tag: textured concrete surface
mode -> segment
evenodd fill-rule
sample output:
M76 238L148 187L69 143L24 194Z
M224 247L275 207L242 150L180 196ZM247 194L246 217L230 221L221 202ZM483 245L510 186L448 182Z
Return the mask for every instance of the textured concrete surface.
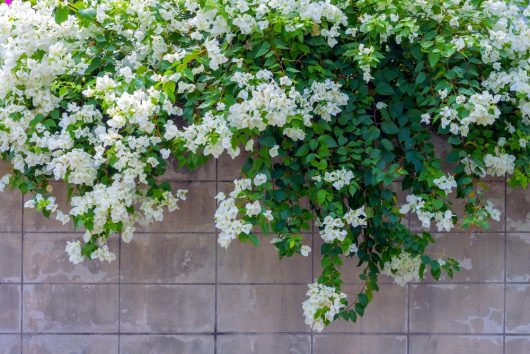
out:
M110 245L119 258L115 263L89 263L73 266L63 252L65 241L80 236L69 227L46 219L31 210L22 210L23 197L15 192L0 193L0 354L250 354L470 354L530 354L530 191L509 190L503 180L495 179L487 182L489 196L503 213L502 219L486 231L435 233L438 242L431 250L436 254L453 256L461 261L462 271L452 280L445 279L437 283L428 278L424 282L401 288L386 277L381 278L381 289L359 324L337 322L321 333L311 333L303 321L301 306L308 283L319 273L319 256L290 258L280 262L266 235L260 247L235 243L227 250L217 247L213 223L214 195L236 176L240 162L224 158L192 173L173 172L164 177L176 187L190 189L190 197L180 210L168 216L165 222L142 230L129 245L114 239ZM354 262L348 260L343 267L346 278L346 291L352 293L360 286ZM53 183L61 202L65 202L65 189L60 183ZM317 252L321 241L309 232L308 236ZM416 219L403 221L417 228Z

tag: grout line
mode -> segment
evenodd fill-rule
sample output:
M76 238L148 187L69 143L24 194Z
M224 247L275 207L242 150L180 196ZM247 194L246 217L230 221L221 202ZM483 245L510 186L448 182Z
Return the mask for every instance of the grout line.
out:
M22 343L24 331L23 332L24 306L24 248L24 197L21 192L20 200L21 198L21 231L22 229L21 236L21 269L20 304L20 353L23 354L23 343Z
M507 284L506 286L507 280L507 227L507 188L506 177L505 175L504 184L504 281L503 296L504 294L503 301L503 337L502 344L503 354L506 354L506 296Z
M407 286L407 310L406 308L407 314L407 320L406 318L407 324L407 328L406 347L406 354L410 354L410 333L411 335L410 328L410 312L411 292L411 283L408 283ZM408 213L408 222L407 220L408 225L408 229L411 230L411 213Z
M314 224L311 229L312 230L311 235L311 251L310 255L311 257L311 282L314 282L315 274L314 270L315 268L314 261L315 257L314 256L314 252L316 252L315 248L315 229ZM310 353L313 354L314 352L314 332L315 331L311 330L310 339Z
M36 336L132 336L258 336L281 335L311 336L311 332L295 331L284 331L240 332L236 331L216 332L201 332L196 332L104 332L99 333L87 332L25 332L25 335ZM503 338L503 332L495 333L474 333L470 332L466 333L434 332L412 332L408 335L417 337L424 336L457 337L496 337ZM314 336L370 336L381 337L398 336L406 338L407 332L324 332L322 333L315 333ZM529 333L507 333L505 337L522 338L528 338ZM0 335L20 335L20 332L2 332Z
M139 231L134 233L135 237L149 235L187 236L215 235L216 231L212 229L212 231L182 231L178 232L164 231ZM486 231L479 230L470 232L468 231L434 232L430 232L437 235L476 235L487 234L497 235L507 233L525 234L530 235L530 231L516 231L510 232L501 230L497 231ZM25 230L25 234L42 235L46 234L67 235L75 235L82 236L85 232L77 231L73 231L55 230L54 229L41 231L33 230ZM0 233L0 235L5 234L13 234L21 231L15 231L9 232L5 231ZM411 232L419 232L424 231L421 229L415 229ZM300 234L310 235L310 232L303 232ZM258 235L262 235L260 232Z
M122 305L121 288L122 281L121 274L122 252L122 242L121 235L119 235L118 244L118 253L119 251L118 258L118 312L118 353L122 352L121 351L121 303Z
M97 285L108 285L147 286L215 286L216 282L147 282L143 283L135 282L118 282L23 282L0 282L0 285L70 285L74 286ZM410 282L411 285L428 286L437 286L452 285L456 286L479 285L504 285L504 281L488 282L452 282L448 281L442 282L436 282ZM217 285L230 286L239 286L243 287L248 286L307 286L307 282L276 283L268 282L241 283L229 282L218 282ZM506 282L506 285L523 285L530 286L530 282ZM398 286L397 284L390 282L380 282L379 285L386 286ZM353 286L360 285L363 283L354 283L344 282L343 285L348 286Z
M214 299L214 354L218 354L218 335L217 337L218 329L218 268L219 264L218 259L218 248L217 243L218 235L218 231L219 230L215 229L215 237L214 241L215 252L214 256L215 262L215 276ZM216 196L219 192L219 164L217 158L215 161L215 184ZM217 203L215 202L215 208L217 207Z
M407 354L410 354L410 313L411 293L411 283L407 284L407 314L406 318L407 324L407 331L406 346L406 350Z

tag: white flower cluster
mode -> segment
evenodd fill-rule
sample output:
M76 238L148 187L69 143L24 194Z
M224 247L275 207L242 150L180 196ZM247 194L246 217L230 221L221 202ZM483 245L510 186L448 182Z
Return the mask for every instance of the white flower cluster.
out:
M360 226L366 226L367 224L367 215L364 206L361 206L363 207L354 210L350 209L344 216L344 220L354 228Z
M330 172L326 171L323 180L327 182L332 184L335 189L340 190L345 186L349 186L351 181L354 177L353 172L344 168ZM322 178L319 176L312 178L318 181Z
M234 158L240 155L240 148L232 144L233 133L223 115L219 114L215 114L208 112L203 118L200 123L187 126L183 130L179 130L171 120L165 126L165 130L164 139L171 140L177 138L183 140L186 148L190 151L196 153L198 149L203 148L202 153L206 156L212 155L213 157L217 158L225 151Z
M42 194L38 193L31 199L30 199L24 203L24 207L27 208L31 209L36 208L44 209L49 212L52 213L57 211L58 209L58 205L56 202L56 198L54 197L49 197L45 198Z
M92 186L97 176L97 172L96 163L92 156L83 150L79 149L74 149L55 158L46 167L53 173L56 180L64 180L73 184Z
M341 242L344 241L345 237L347 236L347 232L344 228L345 224L341 218L334 218L328 214L321 223L322 227L320 231L320 235L325 242L330 243L335 242L333 241L337 240Z
M82 254L81 245L80 241L68 241L66 245L65 250L69 257L69 261L73 263L74 264L78 264L83 262L84 261L84 257Z
M415 213L422 224L422 227L428 229L431 225L431 221L435 221L438 232L444 231L449 232L454 226L453 219L454 215L451 210L433 212L429 211L425 208L425 201L421 197L414 195L408 195L406 198L407 203L404 204L400 209L400 213L404 215L410 212Z
M443 190L446 194L447 195L451 193L453 188L457 188L457 183L452 175L444 175L440 177L433 180L433 182L439 189Z
M334 242L336 240L343 242L347 234L346 226L345 222L353 227L366 226L367 224L367 215L363 206L354 210L350 209L344 214L343 218L333 218L332 216L328 215L324 218L322 222L318 222L317 226L321 227L320 235L325 242L330 243Z
M286 22L285 27L285 31L292 32L299 28L304 27L304 22L309 21L313 24L322 25L320 31L320 35L327 39L328 44L332 47L336 45L340 27L347 26L347 18L340 8L335 5L329 0L295 0L277 0L265 2L260 0L229 0L228 3L232 6L227 6L226 9L232 19L233 24L238 27L240 32L244 34L250 34L256 31L266 31L273 22L279 22L275 17L279 16ZM325 23L331 26L324 26Z
M81 76L88 69L91 58L98 56L86 42L100 31L98 26L81 26L76 16L70 16L60 25L56 24L54 12L57 1L39 1L35 6L25 1L15 1L9 6L0 6L0 80L5 83L0 88L0 152L12 156L11 162L18 173L34 172L36 176L50 177L86 187L71 199L71 210L67 213L57 210L54 199L38 195L25 204L55 214L57 219L66 224L71 217L89 220L90 229L84 237L85 242L105 232L105 226L110 223L122 225L122 236L125 241L131 240L137 222L145 224L163 219L163 209L176 210L178 200L185 200L185 191L165 192L156 197L150 196L148 178L163 158L168 156L168 149L161 149L159 145L165 143L156 131L153 116L182 113L179 109L171 105L165 94L154 88L130 90L133 80L139 77L135 69L147 63L156 64L170 51L176 51L177 47L170 47L163 40L163 35L177 31L185 34L194 26L178 21L164 27L155 17L160 13L168 20L179 17L180 10L168 2L142 1L128 2L109 0L102 3L94 2L98 9L97 18L108 31L117 33L116 38L126 38L134 42L134 46L122 45L133 50L115 63L116 73L97 77L93 85L84 90L85 97L90 98L91 104L79 105L71 101L57 115L63 97L68 91L56 90L63 84L57 81L63 75ZM103 237L97 240L98 249L92 256L101 259L111 259ZM127 12L127 29L121 25L123 11ZM157 34L150 37L144 35L152 29ZM98 176L105 176L106 182L98 181ZM74 53L82 59L74 61Z
M230 198L224 199L221 197L217 199L220 201L215 214L215 225L220 231L218 238L218 242L222 247L227 248L229 244L241 234L249 234L252 229L252 224L237 219L239 212L239 208L236 206L234 198Z
M87 31L81 28L71 19L59 26L54 21L54 5L46 2L40 2L38 7L32 7L31 2L21 1L15 1L9 6L0 6L0 41L2 45L0 49L0 79L2 83L0 90L0 100L6 100L12 110L17 103L24 104L24 100L30 100L36 112L45 114L53 110L61 100L50 89L55 78L75 67L71 52L77 49L81 43L80 39L85 38ZM18 143L23 144L24 140Z
M65 250L69 257L69 261L74 264L78 264L83 262L85 258L82 254L82 250L80 241L78 240L76 241L69 241L66 243ZM111 262L116 259L116 255L108 249L108 245L104 243L100 243L99 248L91 255L91 259L94 260L96 259L103 262L104 261Z
M345 305L346 294L337 292L335 288L329 287L322 284L314 283L308 285L309 289L305 296L309 297L303 302L303 307L305 322L308 325L314 330L321 332L324 328L326 324L330 322L338 315Z
M437 112L442 126L455 135L468 136L471 126L487 126L496 125L495 129L504 129L511 135L506 138L518 141L521 147L525 148L528 134L519 124L530 125L530 35L529 19L530 13L529 7L523 8L519 2L489 0L475 4L468 2L464 4L460 1L447 2L434 13L432 7L434 3L422 2L420 14L428 18L434 18L439 21L448 20L451 26L459 27L461 21L466 21L466 27L462 34L451 41L457 51L467 48L479 48L482 54L482 61L487 64L491 64L494 69L486 80L481 82L482 88L470 87L460 91L458 96L449 96L447 89L439 91L441 99L449 102ZM522 120L513 122L501 119L500 104L507 102L520 110L514 116ZM475 165L466 167L469 173L483 175L487 172ZM481 18L494 18L492 28L485 28L480 22ZM502 162L498 161L499 165L510 164L509 159ZM499 173L510 170L501 166ZM429 123L430 119L425 119L421 121ZM492 173L498 173L493 166ZM527 136L521 138L521 133ZM488 163L493 163L490 157Z
M440 112L442 129L448 127L452 134L466 136L468 135L470 127L473 124L486 126L491 125L498 119L501 113L497 105L501 97L498 95L493 96L489 92L485 91L484 92L471 95L464 106L469 113L463 117L465 118L460 118L457 108L449 107L443 107ZM465 96L458 96L455 105L462 105L466 100Z
M492 219L498 222L500 219L501 213L499 209L495 208L495 207L492 202L488 200L486 203L485 209L491 218Z
M405 286L408 283L414 281L418 281L420 278L419 270L421 265L421 260L420 256L413 256L407 252L402 252L397 256L393 256L390 261L385 263L383 269L382 274L392 277L394 280L394 282L401 286Z
M507 154L503 154L497 153L496 155L488 154L484 157L484 163L486 167L486 173L492 176L503 176L506 174L512 174L515 166L514 162L515 160L515 156Z
M237 102L226 108L223 103L220 111L206 113L200 122L188 126L180 131L170 120L165 127L164 139L182 139L187 149L195 153L202 147L204 155L212 155L218 158L225 150L233 157L240 155L240 148L233 143L239 131L254 130L261 132L269 126L282 128L285 135L294 140L301 140L305 138L304 126L310 126L315 116L319 115L323 119L328 120L340 113L341 107L347 104L348 96L340 92L341 85L328 80L322 83L313 82L310 88L306 89L302 92L297 91L287 76L279 78L279 84L274 78L273 73L267 70L261 70L254 74L238 72L231 76L231 81L237 84L240 90Z
M266 175L262 174L257 174L253 180L247 179L234 180L234 190L227 196L221 192L215 197L219 203L215 213L215 225L220 231L218 238L218 242L222 247L227 248L232 241L242 234L248 234L252 231L253 224L237 218L241 210L244 210L245 215L250 218L262 215L268 222L273 220L272 211L263 209L259 201L247 202L243 208L238 207L236 204L237 199L243 197L245 191L251 191L253 182L256 188L266 183L267 179Z
M162 93L153 88L146 90L141 89L136 91L131 94L127 92L120 93L118 89L118 85L110 76L97 77L95 90L90 88L84 92L86 97L97 97L102 99L107 106L106 114L110 115L111 119L107 121L107 125L112 128L118 130L129 124L136 124L141 132L152 133L155 127L150 118L160 112L159 99Z
M5 174L0 180L0 192L2 192L4 191L6 186L9 185L10 181L10 180L12 176L11 174Z

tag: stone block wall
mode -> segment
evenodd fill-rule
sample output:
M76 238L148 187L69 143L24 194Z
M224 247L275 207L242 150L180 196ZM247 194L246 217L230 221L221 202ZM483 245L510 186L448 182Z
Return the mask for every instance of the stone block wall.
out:
M434 282L430 279L403 288L384 278L380 290L359 324L335 323L322 333L311 333L303 320L301 305L309 282L318 274L318 234L308 234L316 251L313 257L296 257L280 262L275 251L265 240L258 248L248 244L233 243L228 250L218 247L213 222L215 207L214 195L237 175L239 161L220 159L193 173L171 173L166 177L176 186L189 189L189 199L180 210L167 216L164 222L143 230L129 245L114 239L110 246L118 256L118 261L108 264L89 263L73 266L64 254L64 242L77 237L72 228L44 218L32 210L23 210L23 197L17 192L0 193L0 354L166 354L330 354L530 354L530 191L510 190L502 179L487 181L490 197L503 213L501 222L494 223L489 231L438 233L434 253L452 255L461 261L462 271L453 279ZM358 286L354 264L346 264L349 282L346 290L354 292ZM55 182L54 187L65 202L64 186ZM418 225L415 220L405 220L414 228Z

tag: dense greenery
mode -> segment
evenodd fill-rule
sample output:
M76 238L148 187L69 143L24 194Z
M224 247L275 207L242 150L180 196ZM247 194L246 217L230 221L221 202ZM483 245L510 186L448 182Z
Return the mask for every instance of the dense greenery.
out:
M459 263L426 252L434 238L428 230L449 231L454 227L487 226L489 218L499 219L499 211L481 195L480 177L508 175L511 187L527 187L530 170L528 141L530 122L530 31L527 25L530 12L528 1L393 0L321 1L309 0L91 1L17 1L0 7L0 77L0 150L3 159L13 163L13 171L0 182L36 195L27 205L87 230L83 242L73 241L66 246L71 260L77 263L86 258L113 259L106 240L117 233L128 243L137 224L162 220L164 208L175 209L179 200L185 199L185 191L174 191L160 180L172 155L182 167L193 168L226 152L235 158L243 148L250 155L230 195L218 194L219 207L215 216L220 243L226 247L234 239L259 243L258 231L277 235L273 242L281 257L310 254L309 241L302 236L314 219L324 241L320 250L322 273L310 287L304 309L307 323L318 331L337 317L355 321L372 299L380 274L392 275L399 284L422 278L427 270L437 280L443 271L452 276ZM341 293L340 267L346 257L354 257L362 271L363 289L352 299ZM48 180L52 178L68 182L72 210L58 211ZM400 221L407 213L415 213L426 232L414 233ZM434 135L444 140L449 152L442 160L432 144ZM465 216L458 221L452 210L455 199L465 199ZM397 202L397 189L407 192L406 202Z

